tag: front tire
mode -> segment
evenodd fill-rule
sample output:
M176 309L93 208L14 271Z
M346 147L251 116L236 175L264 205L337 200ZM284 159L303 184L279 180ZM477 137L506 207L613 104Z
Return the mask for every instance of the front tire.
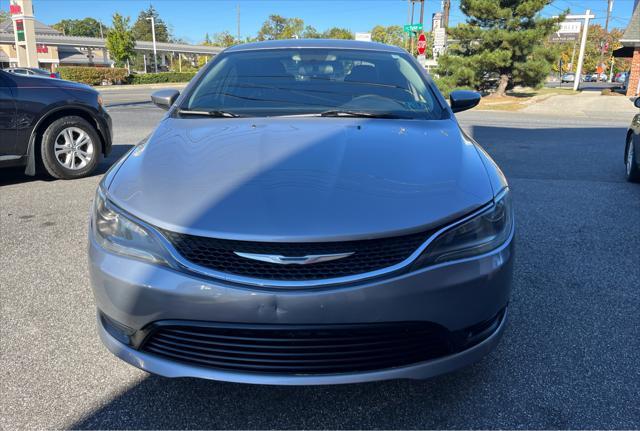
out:
M50 124L43 134L41 149L41 154L44 167L48 174L55 178L62 179L75 179L87 176L93 172L98 164L101 151L101 141L94 127L83 118L76 116L67 116L59 119Z
M631 182L640 182L640 170L638 167L638 158L639 156L634 144L632 135L631 134L627 140L627 144L625 162L625 168L627 180Z

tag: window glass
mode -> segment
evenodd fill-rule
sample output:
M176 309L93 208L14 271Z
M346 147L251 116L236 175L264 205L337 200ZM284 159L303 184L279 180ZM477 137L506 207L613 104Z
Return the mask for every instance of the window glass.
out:
M224 54L206 74L187 98L181 109L198 110L220 110L246 116L263 116L316 114L328 111L353 111L397 116L401 118L440 119L443 115L443 110L429 86L413 62L402 54L365 50L305 48L241 51Z

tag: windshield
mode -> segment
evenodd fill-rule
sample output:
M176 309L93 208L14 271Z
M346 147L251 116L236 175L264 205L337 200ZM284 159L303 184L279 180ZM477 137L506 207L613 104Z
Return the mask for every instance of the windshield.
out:
M359 50L306 48L242 51L224 54L201 79L180 108L184 111L216 111L242 116L265 116L331 114L338 116L342 113L398 118L441 119L443 115L443 109L418 69L402 54Z

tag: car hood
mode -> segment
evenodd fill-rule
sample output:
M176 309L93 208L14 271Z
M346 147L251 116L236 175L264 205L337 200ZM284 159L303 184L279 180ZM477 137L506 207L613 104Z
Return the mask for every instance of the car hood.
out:
M24 81L21 81L21 86L52 87L87 90L98 93L98 92L89 85L77 82L45 76L32 75L28 76L19 76Z
M98 93L98 91L93 88L89 85L62 79L47 78L53 81L52 85L61 87L66 88L86 90L89 90L93 92Z
M402 120L304 117L211 119L207 118L177 119L166 117L147 142L137 147L119 169L108 186L108 197L119 207L145 221L161 228L182 233L230 239L266 241L306 241L360 239L397 234L433 227L472 211L491 200L493 195L489 179L474 145L464 138L455 120Z

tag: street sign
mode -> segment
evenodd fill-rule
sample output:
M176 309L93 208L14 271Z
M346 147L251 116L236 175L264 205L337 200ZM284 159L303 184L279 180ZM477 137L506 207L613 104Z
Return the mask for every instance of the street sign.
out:
M21 5L14 4L10 4L10 14L13 15L17 15L22 14L22 10L20 6Z
M20 19L19 20L15 20L15 26L17 38L18 43L19 42L24 42L25 40L24 20Z
M371 33L362 33L356 32L355 35L355 40L359 41L363 41L370 42L372 41Z
M408 33L412 33L421 32L423 28L423 24L419 23L415 23L417 24L408 24L404 25L404 32Z
M432 49L434 58L437 58L440 54L444 53L447 43L447 37L445 28L437 28L432 32L433 36L433 44Z
M558 43L571 42L575 41L579 39L579 34L562 34L554 33L549 37L549 41L553 43Z
M577 40L581 31L582 26L582 22L578 21L564 21L560 23L560 28L557 32L553 33L550 37L550 41L556 43L570 42Z
M565 21L560 23L560 28L557 33L562 34L579 34L581 30L581 24L583 24L579 21Z
M424 55L426 50L427 46L426 38L424 33L420 33L417 44L417 48L419 55Z

